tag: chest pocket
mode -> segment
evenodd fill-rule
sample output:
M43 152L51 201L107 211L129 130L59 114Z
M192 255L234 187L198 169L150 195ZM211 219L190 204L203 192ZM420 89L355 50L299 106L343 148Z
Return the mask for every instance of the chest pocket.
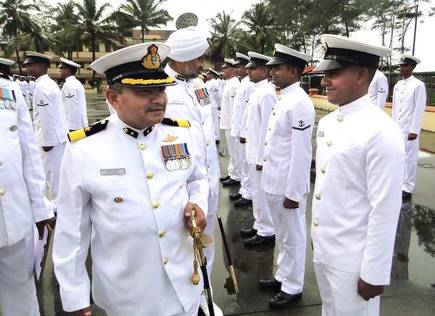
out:
M17 116L17 111L0 108L0 114L1 118L0 123L0 132L2 137L5 137L10 139L14 139L18 138Z
M118 176L107 176L107 179L102 179L94 183L91 188L92 202L93 207L98 213L97 215L107 218L108 220L121 221L126 221L143 218L149 210L151 208L147 188L145 184L146 178Z

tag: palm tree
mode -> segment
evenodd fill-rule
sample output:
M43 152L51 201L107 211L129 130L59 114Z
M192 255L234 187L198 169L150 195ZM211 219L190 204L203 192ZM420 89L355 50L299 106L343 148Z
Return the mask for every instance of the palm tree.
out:
M97 8L96 0L82 0L82 3L74 3L77 10L77 25L81 33L81 39L84 44L90 46L92 51L92 61L96 60L96 49L97 43L102 42L111 47L118 47L124 40L122 36L117 32L115 27L111 23L107 11L110 7L110 3L106 3ZM95 72L93 72L93 82L95 82Z
M131 28L140 27L141 31L141 39L143 44L145 38L145 33L149 32L151 27L157 27L166 25L168 21L172 20L172 18L167 11L163 9L159 9L159 7L165 0L127 0L127 3L121 5L118 11L114 13L114 17L119 25L124 29L126 28L130 29Z
M231 14L227 14L224 10L222 13L218 13L215 18L210 19L210 25L212 28L212 44L209 51L209 54L212 59L217 62L222 62L226 56L232 56L235 54L235 50L237 43L237 35L240 31L239 26L240 22L236 22L236 19L231 18Z
M22 32L30 31L35 30L36 26L32 21L30 17L29 11L33 9L38 10L38 8L33 4L27 4L25 0L5 0L0 2L0 21L3 21L0 25L3 29L3 34L11 38L15 43L14 48L16 55L20 73L22 73L22 71L19 53L21 45L17 38Z
M51 30L54 35L54 37L57 41L57 44L54 49L58 54L63 55L63 52L66 52L68 59L72 59L72 53L80 44L81 35L81 31L79 27L77 27L78 22L78 18L74 10L75 6L73 2L69 2L65 4L58 4L57 8L55 9L53 19L55 23L52 25Z
M259 52L263 53L267 51L273 50L273 44L276 38L276 33L274 29L275 21L274 16L269 8L263 3L258 3L253 5L251 9L244 12L242 19L244 24L248 26L250 34L253 38L255 43L255 50Z

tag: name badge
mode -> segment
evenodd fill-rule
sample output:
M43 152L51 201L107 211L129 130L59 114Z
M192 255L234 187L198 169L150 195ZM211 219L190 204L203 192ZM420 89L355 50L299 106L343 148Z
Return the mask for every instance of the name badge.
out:
M125 175L126 173L126 172L125 168L114 168L112 169L100 169L100 175L103 176L121 175Z

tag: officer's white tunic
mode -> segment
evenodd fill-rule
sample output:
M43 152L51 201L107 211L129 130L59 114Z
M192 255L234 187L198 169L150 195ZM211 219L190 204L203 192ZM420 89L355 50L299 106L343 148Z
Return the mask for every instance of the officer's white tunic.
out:
M17 83L4 78L0 77L0 88L1 92L0 103L0 137L2 145L0 151L0 305L4 316L18 316L39 315L39 311L33 276L33 267L29 267L28 262L33 257L32 240L34 223L47 219L52 216L44 203L44 191L45 181L40 157L34 134L29 112L23 96ZM28 247L29 243L32 247Z
M312 209L312 223L311 234L314 250L314 261L319 288L322 298L324 315L376 315L380 312L378 299L365 302L357 293L357 282L359 277L370 284L377 285L389 284L392 256L398 217L401 203L401 186L403 174L404 148L399 128L384 112L370 102L368 94L338 109L320 120L317 132L316 179Z
M411 133L419 135L421 128L426 106L426 91L425 84L413 76L408 77L410 78L400 80L394 87L393 94L393 112L392 117L399 125L402 131L405 144L405 171L403 187L403 191L411 193L414 191L416 179L416 172L418 160L419 141L419 137L411 141L408 140L408 134Z
M235 97L236 91L240 83L239 79L236 77L227 80L223 91L221 103L221 114L220 129L224 130L228 151L230 157L228 165L228 175L234 180L241 181L241 167L237 163L236 154L237 156L235 141L236 141L235 137L231 136L231 123Z
M53 259L56 275L59 282L63 307L68 312L89 306L90 284L85 266L85 262L90 242L93 262L92 294L96 304L102 307L109 316L128 315L148 316L153 315L193 315L193 311L198 309L202 284L196 286L192 284L193 262L192 240L186 227L183 211L188 201L198 204L206 213L207 207L208 185L205 171L198 162L199 154L189 128L171 127L158 123L149 134L139 131L136 139L122 130L132 130L113 115L110 119L106 129L96 134L72 144L67 144L61 172L58 219L54 241ZM161 146L187 143L191 163L188 169L169 171L165 167Z
M233 113L231 125L231 136L235 138L236 159L237 161L236 165L240 165L241 186L239 192L243 198L251 200L252 198L252 187L249 180L249 170L246 155L246 145L241 143L240 144L241 131L244 118L244 113L251 94L254 83L249 80L249 76L242 79L239 87L237 88L235 97Z
M381 71L377 70L376 70L375 74L369 87L368 93L372 104L376 105L380 108L383 109L385 108L385 104L388 96L389 87L387 77Z
M221 101L220 82L216 79L212 79L206 82L206 84L207 91L208 91L213 102L212 103L212 114L213 124L215 135L216 140L220 140L219 116L219 110Z
M268 205L272 215L277 245L280 252L278 258L278 269L275 274L275 278L282 283L281 290L290 294L297 294L303 291L306 250L306 224L305 215L306 201L310 185L310 171L312 155L311 137L314 125L315 115L314 106L306 93L297 82L282 90L271 116L265 141L264 158L262 180L262 188L266 192ZM299 209L284 209L283 204L285 197L299 203Z
M196 144L203 153L202 157L207 171L207 177L209 186L207 226L205 232L207 235L214 236L214 231L217 218L219 183L219 163L217 151L215 144L216 139L214 131L212 111L214 101L211 98L207 97L208 93L202 80L196 79L185 81L168 65L165 69L165 72L176 80L177 84L166 88L166 93L168 97L168 104L165 113L166 117L174 118L187 119L192 125L192 129L198 134L195 138ZM211 273L214 260L215 249L214 245L204 250L207 257L208 269L209 273Z
M246 143L246 154L249 167L249 174L252 186L253 194L253 215L255 219L254 226L260 236L269 236L274 235L274 230L270 210L266 201L266 195L261 186L262 171L256 170L256 165L262 166L264 162L264 148L265 137L273 107L275 106L276 101L275 88L265 79L255 84L247 106L247 115L246 120L247 124Z
M74 76L70 76L65 79L65 82L62 88L62 95L63 103L65 108L68 130L75 130L86 127L88 126L87 111L85 92L84 88L80 81Z
M65 113L62 101L62 95L60 90L56 83L46 74L37 78L33 97L33 112L35 133L38 145L41 147L46 146L54 146L48 153L41 150L44 169L49 189L48 196L50 200L55 200L57 196L59 181L59 174L65 142L67 141L67 130Z
M30 101L29 100L29 83L25 80L20 80L16 82L19 84L19 85L26 103L29 108Z

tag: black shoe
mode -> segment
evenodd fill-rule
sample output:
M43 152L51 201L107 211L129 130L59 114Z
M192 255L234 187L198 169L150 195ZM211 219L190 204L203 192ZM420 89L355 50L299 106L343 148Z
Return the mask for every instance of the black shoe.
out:
M278 281L274 278L266 280L267 279L261 279L260 282L260 288L263 289L274 290L272 291L280 292L282 283Z
M239 193L234 193L236 194L231 194L230 193L229 198L231 201L235 201L241 198L243 196Z
M264 237L257 234L256 235L248 239L245 239L244 243L245 247L254 247L266 245L273 245L275 241L275 235L269 236Z
M402 191L402 200L403 202L408 201L412 199L412 194L408 192L404 191Z
M240 182L230 178L227 180L222 182L223 187L233 186L235 185L239 185L240 183Z
M249 238L255 236L257 234L257 230L253 229L255 228L250 228L248 229L241 229L240 234L241 236L245 238Z
M230 176L228 175L224 177L222 177L220 178L220 182L228 181L230 178Z
M246 199L242 197L240 198L234 202L234 207L238 208L236 207L251 206L252 204L252 200Z
M302 292L298 294L289 294L282 291L281 291L276 295L269 301L269 305L270 307L275 309L279 309L291 306L295 302L302 298Z

